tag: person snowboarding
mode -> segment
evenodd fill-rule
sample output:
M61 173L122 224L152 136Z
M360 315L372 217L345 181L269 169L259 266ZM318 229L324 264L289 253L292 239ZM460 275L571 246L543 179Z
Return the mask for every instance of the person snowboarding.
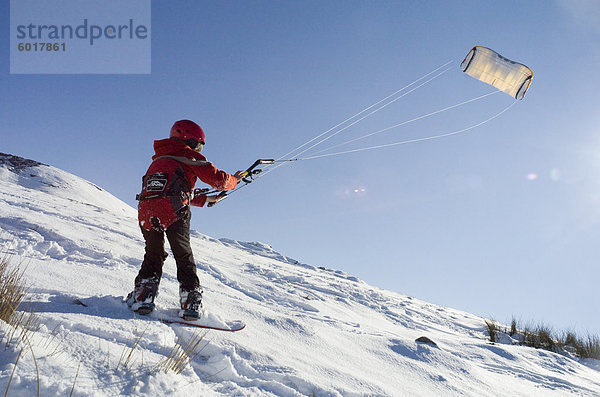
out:
M166 233L177 266L181 311L179 315L187 320L197 319L202 305L202 292L190 243L190 205L201 207L208 203L215 203L218 199L217 195L208 196L201 193L194 197L194 188L197 178L219 191L233 190L241 178L245 175L244 171L237 171L233 176L218 169L200 153L205 143L205 133L199 125L189 120L181 120L174 123L169 138L155 141L153 160L142 180L142 191L138 196L138 220L145 242L145 253L141 268L134 282L134 289L126 298L128 306L134 311L140 314L149 314L154 308L154 300L157 295L164 261L168 255L164 249L164 238Z

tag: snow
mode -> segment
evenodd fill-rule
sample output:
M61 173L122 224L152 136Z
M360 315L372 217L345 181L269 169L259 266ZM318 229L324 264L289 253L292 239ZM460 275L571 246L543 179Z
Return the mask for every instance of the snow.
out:
M4 391L21 350L8 395L36 396L38 364L40 396L67 395L73 390L73 396L158 395L181 396L430 396L434 395L509 396L600 395L600 363L507 343L491 344L487 339L484 318L374 287L341 271L300 263L281 254L265 243L217 239L192 231L192 243L204 294L204 304L210 314L228 320L244 320L247 328L235 333L207 331L201 343L201 352L179 373L156 371L155 366L173 346L178 337L188 338L200 331L136 316L121 301L131 289L143 255L143 241L136 222L136 211L101 188L54 167L0 154L0 242L12 256L12 264L22 262L40 326L28 335L29 343L5 342L10 328L2 322L0 329L4 349L0 350L0 391ZM179 299L175 265L171 256L167 261L156 304L163 309L175 308ZM429 337L436 345L414 341L421 336ZM377 268L376 255L369 266ZM79 298L87 307L73 303ZM194 216L202 216L202 209L195 211Z

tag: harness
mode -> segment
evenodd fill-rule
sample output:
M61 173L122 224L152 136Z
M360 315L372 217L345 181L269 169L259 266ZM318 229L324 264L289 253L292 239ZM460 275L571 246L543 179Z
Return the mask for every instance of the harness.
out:
M171 177L168 173L164 172L153 173L149 175L147 174L142 177L142 192L136 195L136 200L140 201L166 197L177 197L182 194L186 196L180 199L190 201L193 195L190 184L182 167L180 165ZM208 161L191 159L183 156L164 155L156 158L152 162L162 159L171 159L181 163L194 166L210 164Z

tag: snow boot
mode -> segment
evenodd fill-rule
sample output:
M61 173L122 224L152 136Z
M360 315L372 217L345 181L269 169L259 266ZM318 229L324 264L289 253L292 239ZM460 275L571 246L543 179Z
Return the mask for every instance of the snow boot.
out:
M153 277L146 279L142 279L135 287L134 291L128 294L126 301L129 307L135 312L142 315L146 315L152 312L155 309L154 300L158 293L159 282L157 278Z
M200 316L200 311L202 308L202 290L198 288L191 290L187 290L180 287L180 303L181 307L180 316L186 320L197 320Z

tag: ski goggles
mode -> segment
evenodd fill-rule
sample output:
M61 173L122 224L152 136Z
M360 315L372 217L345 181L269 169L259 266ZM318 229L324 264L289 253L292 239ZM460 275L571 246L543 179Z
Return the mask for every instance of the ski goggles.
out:
M185 141L188 146L192 149L198 152L201 152L203 148L204 144L204 142L199 141L193 138L191 138Z

